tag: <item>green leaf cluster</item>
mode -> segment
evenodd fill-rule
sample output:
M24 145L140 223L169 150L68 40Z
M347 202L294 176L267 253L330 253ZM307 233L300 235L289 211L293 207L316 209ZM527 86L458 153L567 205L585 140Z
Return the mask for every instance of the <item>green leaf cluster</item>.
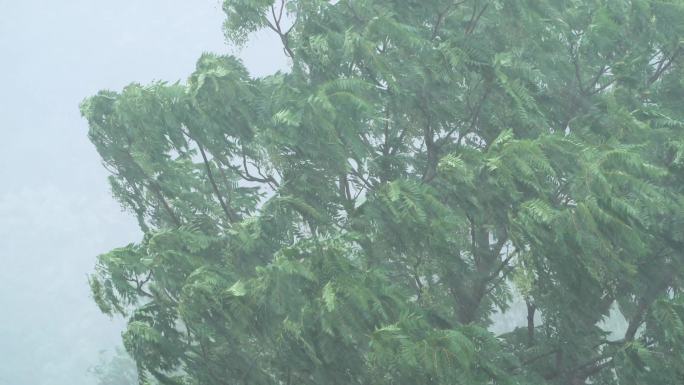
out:
M95 300L105 313L123 315L130 321L122 339L136 361L141 383L286 385L295 384L680 384L684 379L684 108L684 3L680 0L461 0L225 0L225 37L238 44L256 30L269 29L279 36L292 67L286 72L253 79L235 57L204 54L186 83L131 84L120 92L103 91L83 102L81 109L90 126L89 135L111 175L112 194L136 217L145 235L142 241L101 255L90 283ZM528 314L514 330L498 335L491 333L492 317L524 302ZM604 330L603 323L615 309L627 322L626 330Z

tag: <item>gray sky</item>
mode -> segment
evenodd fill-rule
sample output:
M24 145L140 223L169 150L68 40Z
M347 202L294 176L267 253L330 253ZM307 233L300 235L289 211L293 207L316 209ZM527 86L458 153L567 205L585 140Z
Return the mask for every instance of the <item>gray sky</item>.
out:
M0 203L0 385L34 385L93 384L86 369L97 363L98 351L112 348L119 343L122 322L102 316L90 298L86 278L94 267L95 255L140 239L134 219L121 211L110 196L105 172L93 147L86 138L87 128L78 111L79 101L101 89L118 90L130 82L148 83L153 80L183 80L192 72L195 62L202 52L236 52L225 45L221 29L223 17L218 0L59 0L0 0ZM263 34L254 37L248 46L238 53L255 77L286 67L276 37Z

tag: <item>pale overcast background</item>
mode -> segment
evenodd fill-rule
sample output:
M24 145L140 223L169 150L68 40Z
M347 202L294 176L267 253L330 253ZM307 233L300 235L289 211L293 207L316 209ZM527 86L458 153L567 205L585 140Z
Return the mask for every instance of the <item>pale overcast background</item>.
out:
M130 82L148 83L154 80L182 81L189 75L202 52L237 53L255 77L271 73L287 66L276 38L267 34L255 36L246 48L238 52L225 44L221 29L224 17L218 0L0 0L0 385L92 385L96 380L87 374L88 368L98 363L98 352L119 346L123 321L103 316L91 300L86 277L93 270L95 255L140 239L140 234L131 215L124 214L110 196L105 172L93 147L87 139L87 126L80 116L78 106L82 99L102 89L119 90Z

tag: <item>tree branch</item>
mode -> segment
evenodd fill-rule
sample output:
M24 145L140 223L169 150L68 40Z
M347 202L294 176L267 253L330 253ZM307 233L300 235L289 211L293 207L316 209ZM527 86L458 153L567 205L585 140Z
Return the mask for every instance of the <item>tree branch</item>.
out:
M243 145L241 151L242 160L242 164L244 169L244 174L235 168L234 171L242 178L248 181L264 183L268 183L272 188L279 187L279 183L271 176L266 176L262 174L259 167L253 161L252 164L257 168L257 172L263 177L261 179L250 174L248 169L247 162L246 154Z
M444 20L448 15L452 9L466 2L468 0L464 0L460 1L457 1L447 6L444 11L437 13L437 19L434 25L431 36L431 40L435 39L439 31L441 25Z
M225 203L218 187L214 178L213 173L211 169L210 162L203 147L199 141L192 136L188 131L182 130L183 134L184 134L191 140L195 142L200 152L207 175L215 195L226 217L230 223L234 223L238 221L238 219L235 215Z
M473 33L481 17L486 10L489 6L489 2L483 6L483 7L480 11L480 12L476 14L477 7L474 4L473 10L473 14L468 24L465 34L469 35Z
M230 223L234 223L238 220L235 216L227 206L223 199L221 194L215 181L211 169L209 161L204 150L202 146L199 142L195 141L197 144L200 151L207 174L208 178L221 207Z
M659 79L662 75L674 62L679 55L683 49L677 48L670 58L661 60L656 70L652 76L648 80L648 85L652 84Z
M528 342L527 340L528 347L534 346L534 335L535 325L534 318L536 311L536 306L529 298L525 300L527 311L527 326Z
M272 30L277 33L280 38L287 55L293 60L295 56L289 45L288 35L291 30L294 26L294 23L289 30L283 33L280 22L280 18L282 15L282 9L284 6L284 1L281 1L280 17L276 15L275 8L271 4L270 8L273 19L273 24L267 18L266 22L268 27Z

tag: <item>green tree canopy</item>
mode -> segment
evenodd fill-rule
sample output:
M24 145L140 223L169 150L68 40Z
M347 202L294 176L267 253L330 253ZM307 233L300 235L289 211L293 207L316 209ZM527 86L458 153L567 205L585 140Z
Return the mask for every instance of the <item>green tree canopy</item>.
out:
M680 0L225 0L226 38L240 44L253 32L267 28L279 36L292 67L286 72L254 79L235 57L204 54L186 83L132 84L120 92L102 91L81 104L91 138L109 171L113 195L138 218L144 240L101 255L90 287L103 312L123 314L130 321L122 339L138 365L141 380L165 384L333 385L498 384L682 384L684 377L684 2ZM526 301L528 314L518 329L499 335L490 332L493 313L506 311L518 297ZM617 339L600 326L612 309L619 309L629 325Z

